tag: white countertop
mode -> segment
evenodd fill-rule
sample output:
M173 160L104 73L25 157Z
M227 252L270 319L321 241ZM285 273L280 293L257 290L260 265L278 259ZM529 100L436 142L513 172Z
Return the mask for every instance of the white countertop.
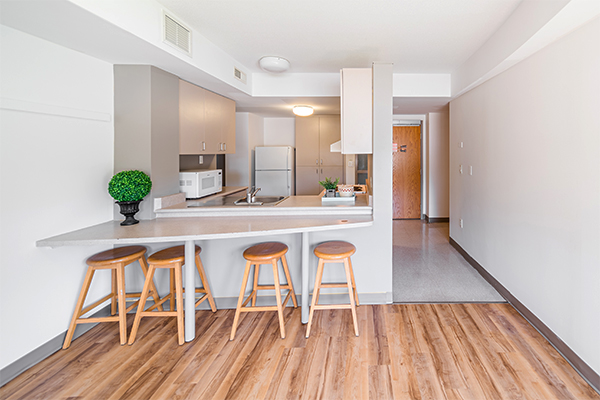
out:
M216 205L205 205L210 201L204 199L190 200L155 210L158 218L202 217L250 216L345 216L372 215L372 207L368 203L368 194L357 194L354 203L336 202L323 204L320 196L290 196L281 202L273 206L268 205L256 206Z
M115 244L119 245L185 241L245 237L321 231L371 226L373 222L372 215L364 216L337 217L329 216L316 216L312 217L298 216L283 218L275 216L219 217L200 217L166 218L151 220L143 220L138 224L130 226L121 226L119 221L111 221L41 240L36 242L37 247L52 247L72 245L82 245Z

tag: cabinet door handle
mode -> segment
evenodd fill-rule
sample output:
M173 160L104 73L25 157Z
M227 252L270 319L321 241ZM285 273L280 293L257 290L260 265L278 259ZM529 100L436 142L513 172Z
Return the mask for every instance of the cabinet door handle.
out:
M323 159L321 159L321 165L323 165Z
M224 151L228 151L226 149L226 143L224 143Z
M321 174L323 174L323 169L321 169Z
M319 173L317 168L316 170L316 174L318 174Z
M202 150L205 151L206 149L206 145L204 141L202 143Z
M320 160L316 159L316 165L319 165L319 161Z

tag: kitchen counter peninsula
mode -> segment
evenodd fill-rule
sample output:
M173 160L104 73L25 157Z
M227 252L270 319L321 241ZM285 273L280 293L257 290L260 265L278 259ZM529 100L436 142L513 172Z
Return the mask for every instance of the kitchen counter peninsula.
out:
M364 215L352 215L352 207L343 207L344 213L317 213L310 215L277 214L272 211L277 207L251 206L240 207L247 212L240 214L238 212L222 215L208 213L197 216L192 212L182 217L177 217L169 213L170 218L159 218L152 220L141 220L139 224L128 226L121 226L119 221L111 221L37 241L37 247L53 247L79 245L118 245L185 242L185 265L184 270L186 291L190 293L194 292L195 275L194 242L211 240L299 233L301 237L301 255L302 277L301 287L302 323L308 322L309 276L309 251L310 247L309 236L311 232L367 227L373 225L372 208L359 203L358 208L363 208ZM185 340L189 342L195 338L195 302L194 295L184 298L185 318ZM299 204L300 208L307 207L305 201L314 202L314 199L297 199L305 196L299 196L292 199L284 209L289 210L291 204ZM324 208L330 211L340 207L320 207L312 202L308 209L316 210ZM266 211L255 215L257 207ZM163 198L163 204L170 203Z
M233 205L233 199L244 197L244 192L238 193L232 195L218 198L191 200L186 200L180 195L169 196L171 200L163 202L170 205L155 210L158 218L189 217L250 216L347 216L372 215L372 208L369 204L369 198L367 194L357 194L354 202L347 202L343 200L323 203L320 196L290 196L275 205ZM232 201L227 201L228 197Z

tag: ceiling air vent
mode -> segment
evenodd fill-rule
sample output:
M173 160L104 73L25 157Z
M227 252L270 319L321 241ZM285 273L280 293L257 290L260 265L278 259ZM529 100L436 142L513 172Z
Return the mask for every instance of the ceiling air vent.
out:
M176 20L172 17L164 13L164 41L169 44L182 51L191 56L191 30Z
M234 77L239 80L243 83L246 83L246 74L240 70L234 67Z

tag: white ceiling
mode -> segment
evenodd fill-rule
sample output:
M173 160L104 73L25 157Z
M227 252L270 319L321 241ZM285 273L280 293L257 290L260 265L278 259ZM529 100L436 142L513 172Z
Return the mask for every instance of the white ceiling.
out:
M288 59L291 63L290 73L339 72L340 68L369 67L373 61L393 62L395 73L450 73L468 59L503 23L522 0L296 0L157 0L185 23L199 32L252 71L259 72L258 60L264 55L277 55Z
M500 72L600 13L600 0L262 0L44 0L12 1L0 0L0 23L114 64L150 64L235 100L238 110L271 117L292 117L291 107L296 104L310 104L317 114L339 114L339 97L330 88L333 83L322 76L336 76L341 68L368 67L375 61L394 63L395 77L419 73L421 77L452 74L453 96ZM159 36L163 7L198 33L196 43L204 46L197 59L190 60L163 44ZM423 114L437 111L446 106L451 97L414 97L419 90L395 95L408 97L394 97L394 114ZM271 76L259 70L258 61L263 55L277 55L289 59L292 65L289 72L280 76ZM240 66L253 76L253 82L270 82L272 91L244 90L231 76L231 65ZM295 82L294 91L287 86L277 87L282 82ZM295 92L314 97L293 97ZM423 96L436 95L425 90ZM310 75L322 77L311 80Z

